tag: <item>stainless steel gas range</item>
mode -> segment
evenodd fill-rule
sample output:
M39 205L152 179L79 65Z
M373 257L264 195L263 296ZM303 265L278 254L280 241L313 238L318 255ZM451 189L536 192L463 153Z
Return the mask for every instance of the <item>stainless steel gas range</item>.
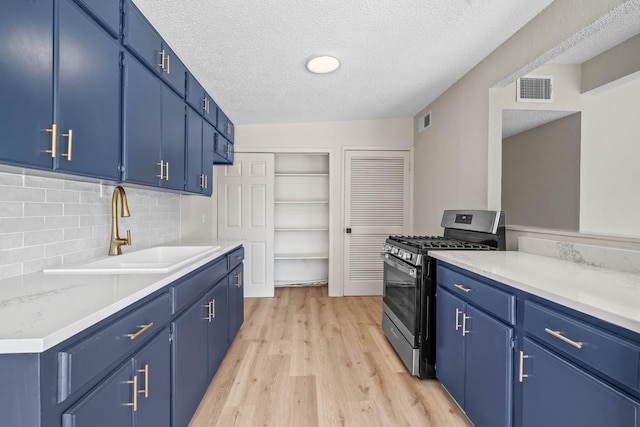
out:
M505 250L505 226L504 213L500 211L468 210L446 210L443 215L441 225L444 229L444 236L391 236L386 240L381 256L384 261L384 283L382 327L386 336L412 375L422 378L430 378L435 376L435 348L436 314L435 293L436 289L435 262L428 254L428 250Z

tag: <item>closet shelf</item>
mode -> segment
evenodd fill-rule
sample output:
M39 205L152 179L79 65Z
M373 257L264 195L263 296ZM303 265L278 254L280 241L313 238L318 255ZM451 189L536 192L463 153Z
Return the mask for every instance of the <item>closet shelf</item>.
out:
M276 204L327 204L330 202L327 200L277 200L273 202Z
M294 260L315 259L328 259L328 254L324 253L312 254L307 254L295 253L293 254L275 254L274 259L279 260Z

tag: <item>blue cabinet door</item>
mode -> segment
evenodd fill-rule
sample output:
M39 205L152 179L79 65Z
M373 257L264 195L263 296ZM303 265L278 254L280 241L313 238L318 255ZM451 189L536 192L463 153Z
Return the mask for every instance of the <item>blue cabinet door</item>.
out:
M166 86L162 84L162 133L161 156L165 166L164 179L160 181L160 185L164 187L179 190L184 190L185 184L185 140L186 134L185 129L186 113L184 100L178 96Z
M460 406L464 408L465 400L465 379L464 338L462 334L462 318L464 314L465 302L441 289L438 288L437 301L436 342L436 376Z
M85 426L98 427L127 427L132 426L133 407L128 405L134 403L134 390L133 377L131 360L122 366L104 380L92 391L62 415L62 427L81 427Z
M169 330L165 329L134 356L134 371L138 376L138 410L134 412L134 427L170 427L170 412L171 399L170 376L170 349Z
M202 168L203 160L202 156L203 142L203 118L191 108L187 108L187 147L186 151L185 190L194 193L201 193L204 186L204 179L202 175Z
M119 180L120 146L120 49L118 41L109 36L99 25L70 0L60 0L59 5L59 52L58 77L59 87L58 142L57 169L78 174L114 180Z
M133 4L130 0L125 0L123 7L124 13L123 44L152 70L159 76L162 71L163 59L161 54L162 50L162 39L140 11Z
M120 28L120 0L75 0L80 4L88 11L116 38L119 36Z
M214 160L214 164L233 164L234 150L234 145L223 136L220 132L216 131L215 136Z
M126 53L124 68L124 140L123 157L124 165L123 180L135 183L159 186L160 169L161 117L161 82L139 62L130 55Z
M209 326L208 317L208 300L205 295L197 301L172 323L173 340L172 347L172 388L173 404L172 417L173 421L172 425L176 427L186 427L197 407L208 385L209 381L207 374L208 364L208 330Z
M202 156L202 173L204 177L205 184L202 193L206 195L211 196L213 192L213 174L214 144L215 130L213 126L207 122L203 120Z
M163 51L165 58L165 66L161 73L163 78L180 96L184 98L186 87L186 74L187 70L184 64L173 51L166 42L163 42Z
M224 113L222 109L218 108L218 114L217 127L219 130L225 137L228 140L232 143L234 143L234 136L235 132L233 124L226 114Z
M221 280L209 294L209 299L213 305L212 310L214 314L209 325L208 348L209 357L208 372L208 379L213 378L227 351L229 344L229 314L228 285L227 280Z
M51 170L53 162L51 154L44 152L52 148L52 133L45 131L51 128L53 121L53 2L46 0L22 1L13 0L4 3L0 15L0 42L2 46L0 58L0 132L2 139L0 146L0 162Z
M476 427L512 426L513 374L513 352L512 347L513 329L472 306L467 304L465 311L467 318L465 322L465 387L464 410Z
M217 125L217 106L212 98L204 89L191 73L187 73L187 91L186 102L190 105L210 123L215 126Z
M523 378L522 388L523 400L522 427L560 427L571 426L590 427L613 426L637 426L640 418L640 403L629 398L572 364L525 337L523 347L523 351L527 358L523 359L523 371L527 377Z
M233 342L244 320L244 305L243 266L241 263L229 276L229 304L230 310L229 319L229 343Z

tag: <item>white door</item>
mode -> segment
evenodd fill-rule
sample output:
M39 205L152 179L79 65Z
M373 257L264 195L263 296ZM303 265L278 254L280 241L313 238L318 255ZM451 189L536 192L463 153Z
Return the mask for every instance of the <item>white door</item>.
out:
M274 155L267 153L236 153L233 165L217 168L218 237L222 240L244 240L245 255L244 268L244 277L245 297L274 297Z
M345 152L345 219L344 276L344 295L383 295L383 265L380 254L385 239L391 234L408 234L410 230L409 218L410 178L410 151L361 151L353 150Z

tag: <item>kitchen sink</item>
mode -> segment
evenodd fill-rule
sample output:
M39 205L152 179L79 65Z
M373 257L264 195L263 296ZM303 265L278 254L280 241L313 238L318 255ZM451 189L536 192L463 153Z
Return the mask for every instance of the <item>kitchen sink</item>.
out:
M169 273L196 260L219 250L220 246L159 246L115 256L104 257L84 263L67 265L46 269L42 272L49 274L129 274L144 273L148 274L161 273Z

